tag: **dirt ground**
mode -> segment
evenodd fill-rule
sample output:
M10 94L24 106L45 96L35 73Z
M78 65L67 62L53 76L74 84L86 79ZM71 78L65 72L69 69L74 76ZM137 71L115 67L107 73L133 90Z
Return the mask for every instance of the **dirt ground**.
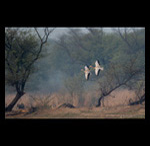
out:
M34 112L30 112L26 110L14 110L11 112L9 112L5 113L5 118L7 119L11 118L19 119L17 118L26 119L67 119L145 119L145 105L135 105L133 106L124 106L106 107L96 107L86 108L88 107L80 108L58 108L52 109L48 108L40 109Z

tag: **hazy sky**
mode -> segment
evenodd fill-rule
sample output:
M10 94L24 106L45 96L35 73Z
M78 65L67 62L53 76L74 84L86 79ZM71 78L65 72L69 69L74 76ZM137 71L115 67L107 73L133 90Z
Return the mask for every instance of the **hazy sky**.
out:
M56 39L63 34L68 32L69 28L82 29L82 31L86 33L87 32L89 31L84 27L68 27L70 28L64 27L56 27L54 31L53 31L49 37L49 38ZM99 29L103 28L104 31L108 33L112 32L112 29L116 28L115 27L90 27L95 29ZM38 29L42 36L43 32L43 28L41 27L42 28L38 28ZM131 27L137 29L142 29L142 27ZM122 29L126 27L116 27L117 28L121 28ZM27 30L29 28L31 27L28 27ZM130 27L129 27L127 28L132 28ZM24 28L22 29L26 29L26 28Z
M56 39L63 34L68 32L68 28L64 27L60 27L56 28L54 32L51 34L50 38ZM116 28L114 27L103 27L103 30L108 33L112 32L112 29ZM73 27L76 29L80 29L79 28L83 30L83 32L88 32L88 30L84 27L75 27L77 28ZM135 27L135 29L142 29L142 27ZM95 29L100 29L100 27L92 27ZM122 29L125 27L120 27Z

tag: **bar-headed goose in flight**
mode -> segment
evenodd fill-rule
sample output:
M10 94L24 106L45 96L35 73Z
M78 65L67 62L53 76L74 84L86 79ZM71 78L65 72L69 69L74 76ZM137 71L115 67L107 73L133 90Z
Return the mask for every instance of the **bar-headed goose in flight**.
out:
M85 74L85 76L86 80L88 80L91 73L90 74L90 70L88 66L85 66L85 70L81 69L81 72L82 70Z
M100 72L100 70L104 70L104 68L100 66L99 60L96 60L95 65L95 67L91 66L90 67L95 69L95 74L98 76Z

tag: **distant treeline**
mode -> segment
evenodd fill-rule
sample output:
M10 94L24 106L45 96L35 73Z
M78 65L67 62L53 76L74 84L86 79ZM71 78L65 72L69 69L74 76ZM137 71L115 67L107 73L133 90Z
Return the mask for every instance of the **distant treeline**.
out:
M41 59L37 61L34 65L36 69L34 73L29 78L26 87L25 87L27 91L39 91L47 92L51 91L56 92L67 87L68 87L68 82L75 77L76 83L78 79L78 83L74 84L84 84L84 88L90 82L98 80L93 73L88 82L85 80L84 75L80 70L86 65L95 65L96 58L100 61L100 65L104 67L104 71L100 73L100 78L104 76L105 72L109 69L112 64L116 64L121 65L129 62L133 58L137 57L138 58L134 67L137 66L137 67L145 65L145 29L123 29L125 30L116 29L111 33L107 33L102 30L104 29L97 29L87 28L88 32L84 33L79 29L70 29L68 33L61 36L56 40L49 39L45 47L42 52ZM118 67L116 72L122 72L122 68Z
M38 90L43 88L46 89L47 87L54 91L64 86L64 80L74 76L74 75L81 74L81 68L84 68L85 65L94 65L96 59L99 59L100 63L106 70L110 64L115 63L120 63L128 62L128 60L135 56L138 56L138 61L136 65L138 66L145 63L145 31L144 29L125 32L128 30L121 32L118 30L114 30L114 33L106 33L102 30L94 29L89 29L89 33L83 33L78 29L71 29L67 34L63 35L57 40L49 40L44 53L43 54L44 57L36 63L38 70L35 74L33 74L29 84L30 88L28 89ZM103 73L100 74L103 75ZM84 74L83 77L84 80ZM94 80L94 75L93 78Z

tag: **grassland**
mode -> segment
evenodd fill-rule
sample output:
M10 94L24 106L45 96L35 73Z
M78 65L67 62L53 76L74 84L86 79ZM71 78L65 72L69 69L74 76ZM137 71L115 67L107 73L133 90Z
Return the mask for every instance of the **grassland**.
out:
M16 118L39 119L61 119L83 119L133 119L141 119L145 118L145 106L143 105L137 105L133 106L126 106L108 107L103 107L95 108L97 107L89 108L69 108L49 109L49 108L37 110L37 111L32 113L17 111L18 110L14 111L5 114L6 119L9 118Z

